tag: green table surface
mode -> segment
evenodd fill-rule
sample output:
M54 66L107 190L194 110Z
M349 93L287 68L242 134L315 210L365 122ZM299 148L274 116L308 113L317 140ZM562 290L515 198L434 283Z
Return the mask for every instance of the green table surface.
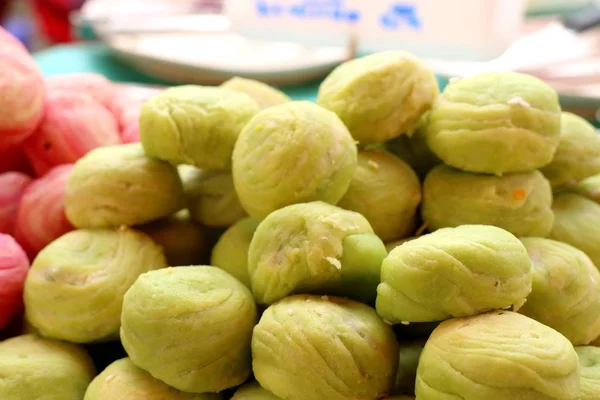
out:
M79 43L77 44L57 46L35 53L34 56L43 74L47 76L69 73L92 72L99 73L113 81L146 84L172 84L172 82L165 82L145 75L129 67L113 57L108 49L100 43ZM319 82L313 82L308 84L300 86L283 88L286 93L295 100L315 100Z

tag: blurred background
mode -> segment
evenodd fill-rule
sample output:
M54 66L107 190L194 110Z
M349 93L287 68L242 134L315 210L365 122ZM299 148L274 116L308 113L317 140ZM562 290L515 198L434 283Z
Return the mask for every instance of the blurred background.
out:
M352 57L390 49L403 49L422 57L435 71L442 87L452 78L493 70L513 70L536 75L556 88L566 109L597 121L600 100L600 0L409 0L167 0L0 0L0 19L2 25L22 41L35 56L45 75L81 72L99 72L116 81L155 85L182 83L217 84L235 75L257 79L286 89L295 99L312 99L320 80L338 64Z

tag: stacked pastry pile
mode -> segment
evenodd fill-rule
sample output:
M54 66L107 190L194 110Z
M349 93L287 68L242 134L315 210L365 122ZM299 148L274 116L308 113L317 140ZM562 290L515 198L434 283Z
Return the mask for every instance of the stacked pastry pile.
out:
M417 58L399 51L377 54L342 64L322 83L317 102L294 102L275 89L254 81L234 79L218 87L183 86L166 89L139 108L139 140L122 138L129 124L116 124L114 94L103 105L79 76L45 83L26 54L11 38L1 37L0 139L11 149L24 149L39 178L3 174L1 205L4 234L0 236L0 329L12 318L18 328L0 344L0 398L12 400L221 399L348 400L405 399L600 399L600 301L599 242L600 210L600 140L587 122L561 111L556 93L537 78L513 73L485 74L453 82L440 94L434 75ZM23 302L25 311L22 328L16 315ZM137 131L138 112L134 110L131 131Z

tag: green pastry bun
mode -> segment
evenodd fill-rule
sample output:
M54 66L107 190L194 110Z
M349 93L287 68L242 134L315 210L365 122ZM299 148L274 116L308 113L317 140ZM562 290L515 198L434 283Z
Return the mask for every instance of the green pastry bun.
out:
M513 72L489 72L458 80L448 85L435 102L428 117L427 132L427 140L430 148L439 158L452 167L470 172L497 174L526 171L544 167L551 162L560 140L561 110L557 93L547 84L535 77Z
M348 130L335 114L313 103L301 101L288 103L261 111L245 126L235 146L233 154L233 177L235 188L241 203L250 216L257 218L264 218L270 213L288 205L313 201L322 201L332 204L337 204L349 188L356 168L357 160L357 147Z
M139 123L140 140L148 156L164 160L176 165L185 164L208 169L230 169L232 152L236 141L242 129L254 115L260 111L259 106L249 95L222 88L185 85L167 89L147 101L141 109Z
M391 328L380 319L372 308L354 301L336 297L299 295L286 298L266 309L254 330L252 341L253 372L260 385L282 399L297 400L345 400L349 399L370 400L385 397L393 388L398 360L398 346Z
M538 400L572 400L580 398L580 381L578 357L571 343L558 332L534 320L520 314L504 311L498 311L492 313L450 320L442 323L432 334L422 352L417 372L416 397L421 400L429 400L445 398L511 400L517 399Z
M163 248L167 262L169 266L177 266L196 265L201 264L206 255L208 246L205 228L191 219L188 210L182 210L177 213L169 217L146 224L139 227L139 230L149 235L157 244Z
M240 203L239 199L234 187L233 178L230 171L215 171L195 169L186 171L185 179L183 182L187 205L191 215L194 220L210 227L228 227L248 215Z
M522 242L525 246L532 262L532 290L525 303L519 312L532 318L556 330L565 336L575 345L586 345L600 336L600 274L588 256L581 251L568 244L548 239L538 238L522 238Z
M218 392L243 384L251 374L250 344L252 331L257 319L257 310L251 293L243 284L219 268L207 266L186 266L153 271L141 275L125 295L122 314L121 341L131 360L135 365L147 371L155 378L181 391L193 393Z
M224 270L236 278L250 289L251 285L248 269L248 255L251 241L260 221L250 218L246 218L237 222L223 233L212 250L211 265L216 266Z
M555 216L555 222L549 238L567 243L583 251L592 261L597 268L600 266L600 246L598 246L598 230L600 227L600 204L574 193L561 193L554 196L553 209Z
M422 181L429 171L442 162L429 147L427 140L427 126L429 113L425 113L421 118L418 127L412 135L403 135L386 143L387 150L394 154L407 163L417 174Z
M553 187L561 187L566 185L573 184L585 178L600 174L600 135L597 134L596 128L584 119L574 114L563 111L561 121L561 128L560 141L552 162L543 168L541 170L551 183Z
M84 349L76 345L44 338L34 335L23 335L0 342L0 398L4 400L81 400L89 384L95 375L95 369L89 356Z
M83 400L113 400L117 399L136 400L221 400L222 396L216 393L195 394L182 392L170 387L162 382L154 378L147 372L139 368L128 358L123 358L112 363L90 383Z
M317 103L339 115L357 141L362 145L387 141L404 134L412 134L417 127L420 117L429 109L439 93L439 87L434 73L417 57L402 51L387 51L348 61L337 67L321 84L318 92Z
M255 381L253 381L243 385L236 391L231 400L281 400L281 399L262 387L261 387L259 383Z
M280 105L291 101L290 97L281 91L262 82L256 80L237 77L233 77L222 84L221 87L230 90L247 94L249 96L263 109L278 105Z
M251 241L248 258L248 269L254 295L258 303L269 305L291 294L337 294L359 299L367 302L374 299L379 281L381 263L387 253L384 244L374 233L367 220L360 214L321 202L313 202L288 206L272 213L259 224Z
M591 346L581 346L579 347L575 347L575 349L579 358L581 381L581 400L595 400L599 398L600 388L600 348Z
M417 208L421 201L421 186L418 178L413 170L404 162L392 154L382 151L359 151L357 169L347 192L337 205L342 208L360 213L367 218L375 233L384 241L391 241L410 236L416 228L417 218Z
M469 316L496 309L518 308L529 294L532 286L531 263L526 249L514 235L498 227L479 225L465 225L455 228L445 228L409 241L391 251L381 265L381 283L377 288L376 311L387 321L394 324L400 323L441 321L453 317Z
M176 168L164 162L147 157L139 143L125 145L102 147L91 151L77 162L67 181L64 204L67 219L77 228L117 228L122 225L130 226L144 224L154 220L169 216L183 208L184 202L183 188Z
M481 224L498 226L518 236L546 237L550 234L554 220L552 209L552 189L546 178L538 171L507 174L502 176L486 175L463 172L447 166L442 165L433 169L427 176L423 185L423 194L422 217L430 231L446 227L454 227L467 224Z
M57 239L40 252L33 262L25 284L24 293L27 320L44 336L76 343L87 343L105 340L118 339L121 312L124 295L140 274L167 266L162 249L143 233L124 227L117 230L75 230Z

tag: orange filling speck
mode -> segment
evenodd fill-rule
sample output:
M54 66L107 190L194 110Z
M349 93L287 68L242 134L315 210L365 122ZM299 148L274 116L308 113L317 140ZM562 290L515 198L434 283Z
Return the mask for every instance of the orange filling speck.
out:
M525 198L526 196L526 191L523 189L517 189L513 191L513 195L516 200L521 200Z

